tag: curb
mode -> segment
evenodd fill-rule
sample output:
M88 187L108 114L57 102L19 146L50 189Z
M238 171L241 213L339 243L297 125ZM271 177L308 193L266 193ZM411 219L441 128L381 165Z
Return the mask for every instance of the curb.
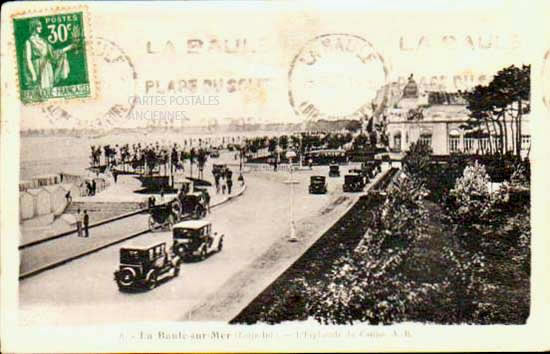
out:
M40 273L57 267L76 259L83 257L114 245L139 236L148 232L149 232L149 228L145 230L139 231L123 237L119 239L115 240L94 248L77 254L61 260L50 263L46 265L25 273L19 275L19 280L22 280L31 277ZM246 183L241 190L234 195L229 196L224 199L216 204L210 207L213 208L221 205L243 194L247 188ZM121 216L117 217L119 220L125 217L132 216L131 215L127 215L123 217ZM132 215L139 213L140 212L132 212ZM63 236L56 235L55 239Z

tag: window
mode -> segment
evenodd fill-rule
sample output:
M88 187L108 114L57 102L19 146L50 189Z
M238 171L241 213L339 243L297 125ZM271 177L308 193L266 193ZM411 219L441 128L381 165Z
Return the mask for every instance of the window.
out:
M431 146L432 142L432 137L431 133L424 133L422 134L421 134L419 139L419 143L424 145Z
M394 149L397 151L401 151L401 133L398 132L394 137Z

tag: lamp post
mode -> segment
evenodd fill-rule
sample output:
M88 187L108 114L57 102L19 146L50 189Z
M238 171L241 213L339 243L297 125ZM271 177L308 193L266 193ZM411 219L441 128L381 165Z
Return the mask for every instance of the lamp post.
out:
M294 219L293 210L294 188L294 184L299 183L293 179L292 166L292 160L296 155L295 151L290 150L285 154L289 160L289 179L285 183L290 184L289 212L290 232L289 242L294 242L298 241L296 237L296 233Z

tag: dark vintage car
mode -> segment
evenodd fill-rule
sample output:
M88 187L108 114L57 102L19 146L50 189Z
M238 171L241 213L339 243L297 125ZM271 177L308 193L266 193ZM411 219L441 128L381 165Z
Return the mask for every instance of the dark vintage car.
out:
M220 235L216 232L212 234L212 226L211 222L202 220L198 221L186 221L176 224L173 229L173 249L175 254L183 259L189 259L198 256L201 260L206 258L211 252L219 252L223 249L224 234Z
M177 277L179 274L179 257L173 257L168 251L165 242L160 242L156 241L152 243L151 242L129 247L124 247L120 249L120 261L119 270L114 272L114 278L120 290L131 289L151 289L155 288L160 280L171 277Z
M340 175L340 170L339 165L330 165L329 168L329 177L339 177Z
M365 185L365 180L363 176L359 174L349 174L344 176L344 180L343 189L344 192L362 192Z
M309 191L310 194L322 194L327 193L327 187L326 180L325 176L311 176L310 178Z
M177 202L171 202L167 203L158 205L153 205L149 207L149 212L148 225L150 231L154 231L167 228L171 229L173 225L179 221L181 217L181 208Z
M195 192L184 194L179 196L179 200L181 207L181 212L182 218L200 219L206 216L207 211L204 198L202 192L198 191L199 192Z

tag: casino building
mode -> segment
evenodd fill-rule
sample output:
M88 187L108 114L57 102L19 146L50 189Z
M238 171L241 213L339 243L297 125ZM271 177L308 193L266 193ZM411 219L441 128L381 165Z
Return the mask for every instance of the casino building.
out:
M395 157L402 156L412 143L418 141L430 145L434 155L448 155L454 152L471 153L481 153L489 151L489 134L485 131L474 132L465 130L462 126L467 122L469 118L465 100L458 93L440 92L422 92L411 75L407 83L402 90L400 95L390 103L390 107L386 111L386 130L389 140L390 150ZM521 143L522 157L527 155L531 145L531 140L529 126L529 113L522 117L521 132L522 136ZM506 123L508 150L514 151L514 140L515 126L510 119ZM492 147L500 142L492 131Z

